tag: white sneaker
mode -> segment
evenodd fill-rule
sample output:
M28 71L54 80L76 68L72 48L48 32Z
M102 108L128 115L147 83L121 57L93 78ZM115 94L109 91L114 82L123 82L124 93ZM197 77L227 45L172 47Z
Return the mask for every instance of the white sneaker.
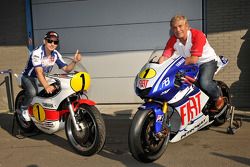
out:
M21 109L21 114L25 121L29 121L32 119L30 117L27 109Z

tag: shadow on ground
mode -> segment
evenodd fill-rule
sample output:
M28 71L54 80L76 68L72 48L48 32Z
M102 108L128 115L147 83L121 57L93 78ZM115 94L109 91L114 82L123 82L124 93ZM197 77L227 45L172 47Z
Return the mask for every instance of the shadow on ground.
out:
M128 144L128 135L129 129L132 119L132 110L120 110L113 113L115 114L112 115L102 115L104 116L107 132L107 136L105 145L103 149L99 154L100 155L107 158L118 161L122 162L125 166L133 166L140 167L151 166L158 167L162 167L164 166L158 164L155 162L147 164L138 162L138 161L133 158L129 151ZM126 114L123 113L128 113Z
M232 160L246 165L250 165L250 158L247 158L234 155L226 155L219 153L213 152L210 154L217 156Z
M120 111L116 111L114 115L107 115L103 114L104 119L106 127L106 142L102 151L98 154L103 157L113 160L121 162L125 166L138 166L136 167L144 166L142 167L148 166L152 166L161 167L163 166L155 163L151 163L147 164L141 163L135 160L130 153L128 147L128 131L131 121L131 114L123 114L124 110ZM39 140L43 141L45 140L54 145L64 149L67 151L74 153L72 154L78 154L74 150L69 144L65 135L51 134L53 135L47 134L39 131L31 134L24 134L22 131L21 132L16 122L13 130L13 114L7 113L0 113L0 127L11 135L20 139L28 137L34 140ZM59 133L62 134L64 133Z

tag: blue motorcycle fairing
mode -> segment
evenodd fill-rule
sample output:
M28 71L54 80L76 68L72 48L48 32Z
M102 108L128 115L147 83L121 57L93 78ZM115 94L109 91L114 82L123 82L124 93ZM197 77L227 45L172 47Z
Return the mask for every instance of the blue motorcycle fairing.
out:
M163 92L168 90L168 89L172 90L171 89L175 88L174 85L175 75L178 70L183 63L184 65L185 59L182 57L181 57L177 59L168 66L156 81L149 93L148 97L152 98L165 99L161 97L162 93ZM175 90L174 92L170 94L168 93L168 97L171 99L175 94L176 92ZM169 95L172 96L170 97L169 96Z
M185 75L187 75L193 78L195 78L197 75L199 71L199 69L198 65L194 64L186 65L183 64L180 68L180 70L178 71L185 73Z
M146 102L148 103L144 103L140 108L145 109L149 109L153 110L153 111L155 115L155 124L154 128L155 132L156 133L160 132L162 128L162 126L165 116L162 110L162 105L160 103L154 102Z
M194 87L194 90L190 93L186 94L185 97L184 97L179 101L170 105L173 107L177 107L185 103L189 100L189 97L194 95L198 93L200 90L198 87Z
M173 63L166 68L162 74L157 80L150 91L148 95L148 97L155 99L157 99L167 101L171 100L178 92L178 91L182 90L189 86L191 86L187 83L183 83L179 86L181 87L175 87L176 74L179 72L184 74L193 78L195 78L199 75L198 74L199 69L197 65L184 65L185 59L182 57L173 62Z

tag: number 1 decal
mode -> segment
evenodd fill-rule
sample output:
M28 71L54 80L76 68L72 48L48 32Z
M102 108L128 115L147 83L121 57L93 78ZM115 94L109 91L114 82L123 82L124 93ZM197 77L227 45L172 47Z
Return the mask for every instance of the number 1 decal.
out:
M76 92L83 90L87 90L89 88L90 84L90 77L88 73L84 72L80 72L76 74L75 74L71 80L70 83L72 89Z
M85 82L85 78L84 74L81 74L80 76L82 79L82 86L83 84L82 89L83 91L84 89Z
M142 79L148 79L152 78L156 75L156 71L155 70L151 68L148 68L144 70L145 71L140 72L139 77Z
M31 110L33 110L33 114L36 120L40 122L43 122L45 119L45 112L43 108L40 104L37 103L33 105L33 109Z

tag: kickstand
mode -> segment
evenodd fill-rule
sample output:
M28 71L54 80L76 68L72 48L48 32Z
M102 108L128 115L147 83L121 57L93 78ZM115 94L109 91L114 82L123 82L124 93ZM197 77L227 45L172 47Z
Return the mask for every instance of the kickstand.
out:
M230 121L230 124L228 128L227 129L227 133L230 134L235 134L238 129L242 126L242 118L241 118L237 120L234 118L235 111L235 107L231 106L230 111L230 119L229 117Z
M14 132L15 124L16 120L15 122L17 114L15 110L14 112L12 122L12 128L11 132L12 136L14 136Z
M14 136L19 139L24 139L26 137L30 137L35 136L41 133L40 132L38 129L35 129L35 131L31 133L26 133L22 132L22 131L19 127L17 130L18 133L16 134L14 134L15 127L17 114L16 111L15 111L13 115L12 124L12 131L11 129L12 136Z
M16 122L17 113L15 112L14 111L12 122L12 128L11 132L12 136L14 136L19 139L21 139L25 138L23 134L22 133L20 128L17 129L17 134L14 134L14 133Z

